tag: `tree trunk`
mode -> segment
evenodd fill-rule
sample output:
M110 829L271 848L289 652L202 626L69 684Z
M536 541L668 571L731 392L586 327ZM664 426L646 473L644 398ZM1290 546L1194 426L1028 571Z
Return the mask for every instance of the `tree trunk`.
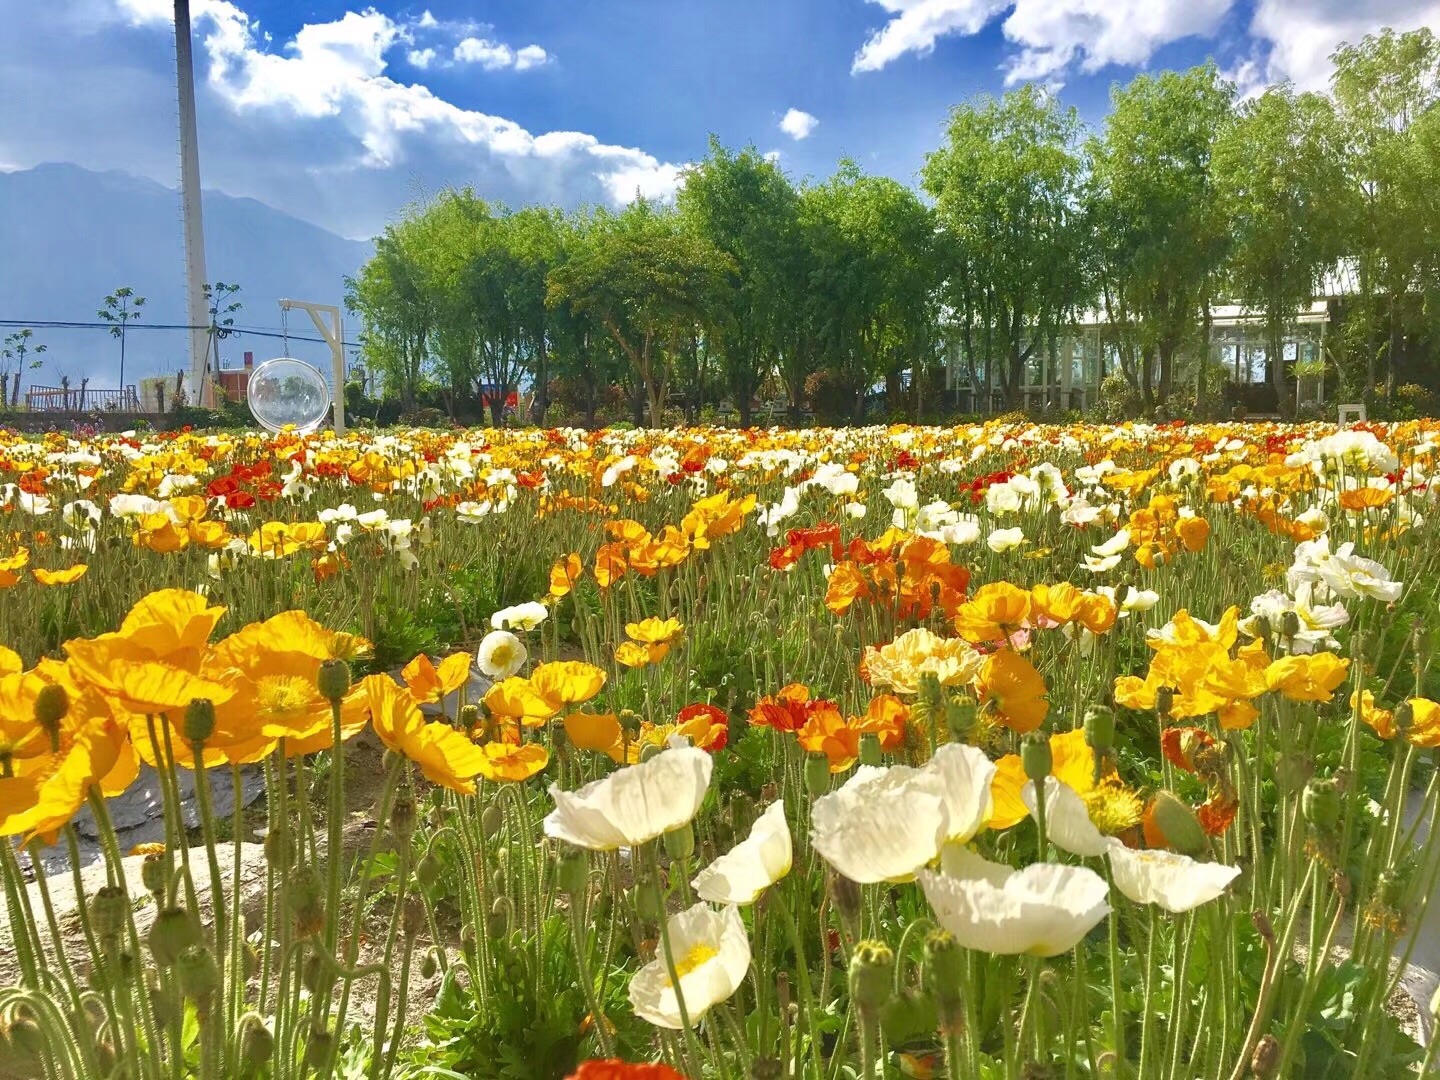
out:
M1202 301L1202 338L1199 364L1197 374L1194 404L1194 419L1202 419L1201 412L1204 406L1208 366L1211 361L1210 352L1210 345L1213 317L1209 296L1207 294Z
M1271 380L1274 389L1277 395L1277 409L1282 419L1289 419L1293 413L1293 403L1290 396L1284 369L1283 346L1283 326L1278 323L1273 323L1270 330L1268 346Z
M543 332L539 338L537 349L536 372L536 389L533 410L536 424L543 427L548 409L548 350Z
M643 427L645 423L646 391L644 381L636 378L631 397L632 419L635 427Z

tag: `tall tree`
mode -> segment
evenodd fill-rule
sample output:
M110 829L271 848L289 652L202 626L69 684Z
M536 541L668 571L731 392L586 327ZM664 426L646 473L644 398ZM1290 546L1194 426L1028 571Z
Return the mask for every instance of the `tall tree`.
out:
M743 426L750 426L752 399L765 376L773 371L786 335L786 324L791 312L788 278L799 237L798 201L796 192L779 168L751 146L740 152L727 151L713 135L707 158L687 172L676 202L687 225L730 259L732 268L721 282L716 311L716 341L723 360L726 379Z
M1430 138L1440 97L1440 42L1428 27L1402 34L1389 30L1340 47L1334 55L1333 94L1341 127L1347 136L1349 202L1354 210L1346 246L1357 274L1360 297L1350 314L1369 319L1365 341L1365 396L1369 401L1376 387L1378 361L1385 356L1387 405L1394 388L1397 354L1410 311L1417 310L1407 299L1425 285L1427 264L1433 264L1437 216Z
M1008 405L1019 405L1026 363L1087 298L1082 266L1081 159L1077 145L1081 125L1074 110L1063 108L1052 94L1032 84L995 99L986 97L952 110L945 146L927 156L922 172L923 187L932 195L947 238L954 244L948 261L962 263L982 296L979 303L988 322L987 375L997 372Z
M355 279L347 279L347 306L364 320L363 350L368 366L381 374L388 391L397 395L406 408L413 408L427 359L429 337L437 316L437 297L420 258L429 237L422 218L423 208L411 208L399 221L390 224L376 242L376 251Z
M8 405L13 408L17 405L22 376L26 369L27 357L30 357L29 366L32 370L40 367L43 362L37 358L48 350L48 344L34 342L34 329L26 327L6 335L0 348L0 391L0 407ZM10 385L11 369L13 365L13 390Z
M136 295L132 287L124 286L104 298L103 307L96 312L101 319L111 324L111 334L120 341L119 384L123 395L125 386L124 377L126 346L126 336L128 324L140 318L141 310L146 302L146 297Z
M574 311L592 316L605 328L629 362L645 394L650 425L659 425L677 352L697 323L712 324L714 299L726 274L733 272L733 262L704 238L684 228L676 212L639 198L618 214L597 212L582 244L548 275L547 303L553 306L568 303Z
M1228 266L1228 278L1233 296L1264 317L1268 366L1282 416L1292 415L1293 407L1283 353L1284 336L1299 309L1312 303L1326 274L1343 252L1343 231L1335 197L1345 186L1342 136L1329 98L1314 93L1298 94L1287 84L1269 88L1263 95L1246 103L1217 141L1214 153L1216 183L1234 242Z
M1208 307L1224 257L1226 232L1210 165L1215 142L1233 110L1233 88L1220 79L1212 63L1187 71L1140 76L1112 92L1112 109L1101 136L1090 141L1090 206L1098 234L1098 282L1112 324L1123 338L1122 355L1140 358L1129 366L1148 407L1166 400L1172 391L1179 349L1194 339L1202 308Z

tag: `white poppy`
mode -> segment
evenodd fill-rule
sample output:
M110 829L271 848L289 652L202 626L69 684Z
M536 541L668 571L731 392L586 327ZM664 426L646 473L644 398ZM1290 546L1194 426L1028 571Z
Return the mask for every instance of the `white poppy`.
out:
M694 1026L711 1007L730 998L747 974L751 956L750 944L736 907L730 906L719 912L702 902L667 919L666 928L679 988L672 982L664 951L634 974L629 987L629 1000L636 1015L658 1027L677 1030L684 1026L679 1007L682 996L690 1026Z
M570 793L553 784L549 791L557 807L544 819L545 835L591 850L609 850L637 846L690 822L698 810L709 786L713 761L709 753L694 747L666 750L647 761L623 768Z
M1098 857L1106 853L1111 843L1092 822L1082 799L1074 789L1052 775L1045 780L1045 813L1046 835L1049 841L1064 851L1084 857ZM1021 797L1032 817L1037 817L1036 785L1032 781L1025 784L1021 791Z
M996 771L996 765L977 747L959 743L947 743L939 749L921 771L935 777L938 781L946 812L947 819L944 840L953 843L966 843L984 828L992 813L992 781Z
M1109 853L1114 884L1119 891L1134 902L1142 904L1154 903L1174 914L1189 911L1220 896L1240 872L1239 868L1217 863L1200 862L1185 855L1161 850L1132 850L1115 841Z
M907 881L937 856L949 826L946 802L936 775L899 765L885 769L861 765L842 787L816 800L812 812L812 843L816 851L839 873L860 884Z
M744 905L753 903L766 888L782 879L791 869L793 856L792 841L785 817L783 800L776 800L755 821L747 838L719 857L697 875L692 884L701 899L715 903Z
M491 618L492 629L500 630L533 630L548 617L548 609L541 602L531 601L505 608L494 613Z
M1004 529L997 529L991 532L986 541L987 545L993 552L1002 553L1011 549L1025 542L1024 530L1019 527Z
M493 630L482 639L477 652L477 663L482 673L494 680L503 680L517 673L527 660L528 654L524 644L512 633L506 630Z
M963 947L1004 955L1025 954L1046 957L1069 951L1110 912L1106 880L1087 868L1039 862L1007 876L997 884L998 873L985 877L960 878L923 870L916 876L941 926L950 932Z

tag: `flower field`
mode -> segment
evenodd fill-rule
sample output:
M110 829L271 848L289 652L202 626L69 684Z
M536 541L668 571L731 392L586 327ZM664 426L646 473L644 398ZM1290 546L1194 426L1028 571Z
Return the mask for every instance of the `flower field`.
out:
M1440 599L1440 424L1050 427L1001 421L954 428L390 431L329 435L0 436L0 811L7 922L0 938L19 975L0 995L0 1077L383 1076L552 1078L1121 1077L1425 1076L1435 1058L1428 999L1406 1011L1395 995L1437 879L1426 841L1440 815L1440 676L1432 662ZM64 919L28 859L53 844L78 855L76 815L84 812L105 844L105 881ZM146 764L158 774L167 842L121 851L107 808ZM264 802L226 815L211 805L214 776L262 774ZM263 843L264 887L253 904L239 890L241 858ZM357 755L367 743L384 751L373 792L361 799ZM178 774L194 771L197 818L183 819Z

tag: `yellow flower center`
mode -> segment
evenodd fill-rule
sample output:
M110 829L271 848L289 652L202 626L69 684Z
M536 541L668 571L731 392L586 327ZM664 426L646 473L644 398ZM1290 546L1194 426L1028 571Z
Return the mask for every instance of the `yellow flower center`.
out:
M317 692L313 681L300 676L287 675L283 676L266 676L259 681L256 698L259 713L272 716L285 716L306 710L313 704Z
M708 945L698 944L691 947L683 957L679 957L675 962L676 977L682 978L718 955L718 950Z
M1088 815L1097 829L1104 835L1118 835L1140 824L1143 816L1143 803L1138 794L1115 779L1111 778L1104 780L1090 791L1082 795Z

